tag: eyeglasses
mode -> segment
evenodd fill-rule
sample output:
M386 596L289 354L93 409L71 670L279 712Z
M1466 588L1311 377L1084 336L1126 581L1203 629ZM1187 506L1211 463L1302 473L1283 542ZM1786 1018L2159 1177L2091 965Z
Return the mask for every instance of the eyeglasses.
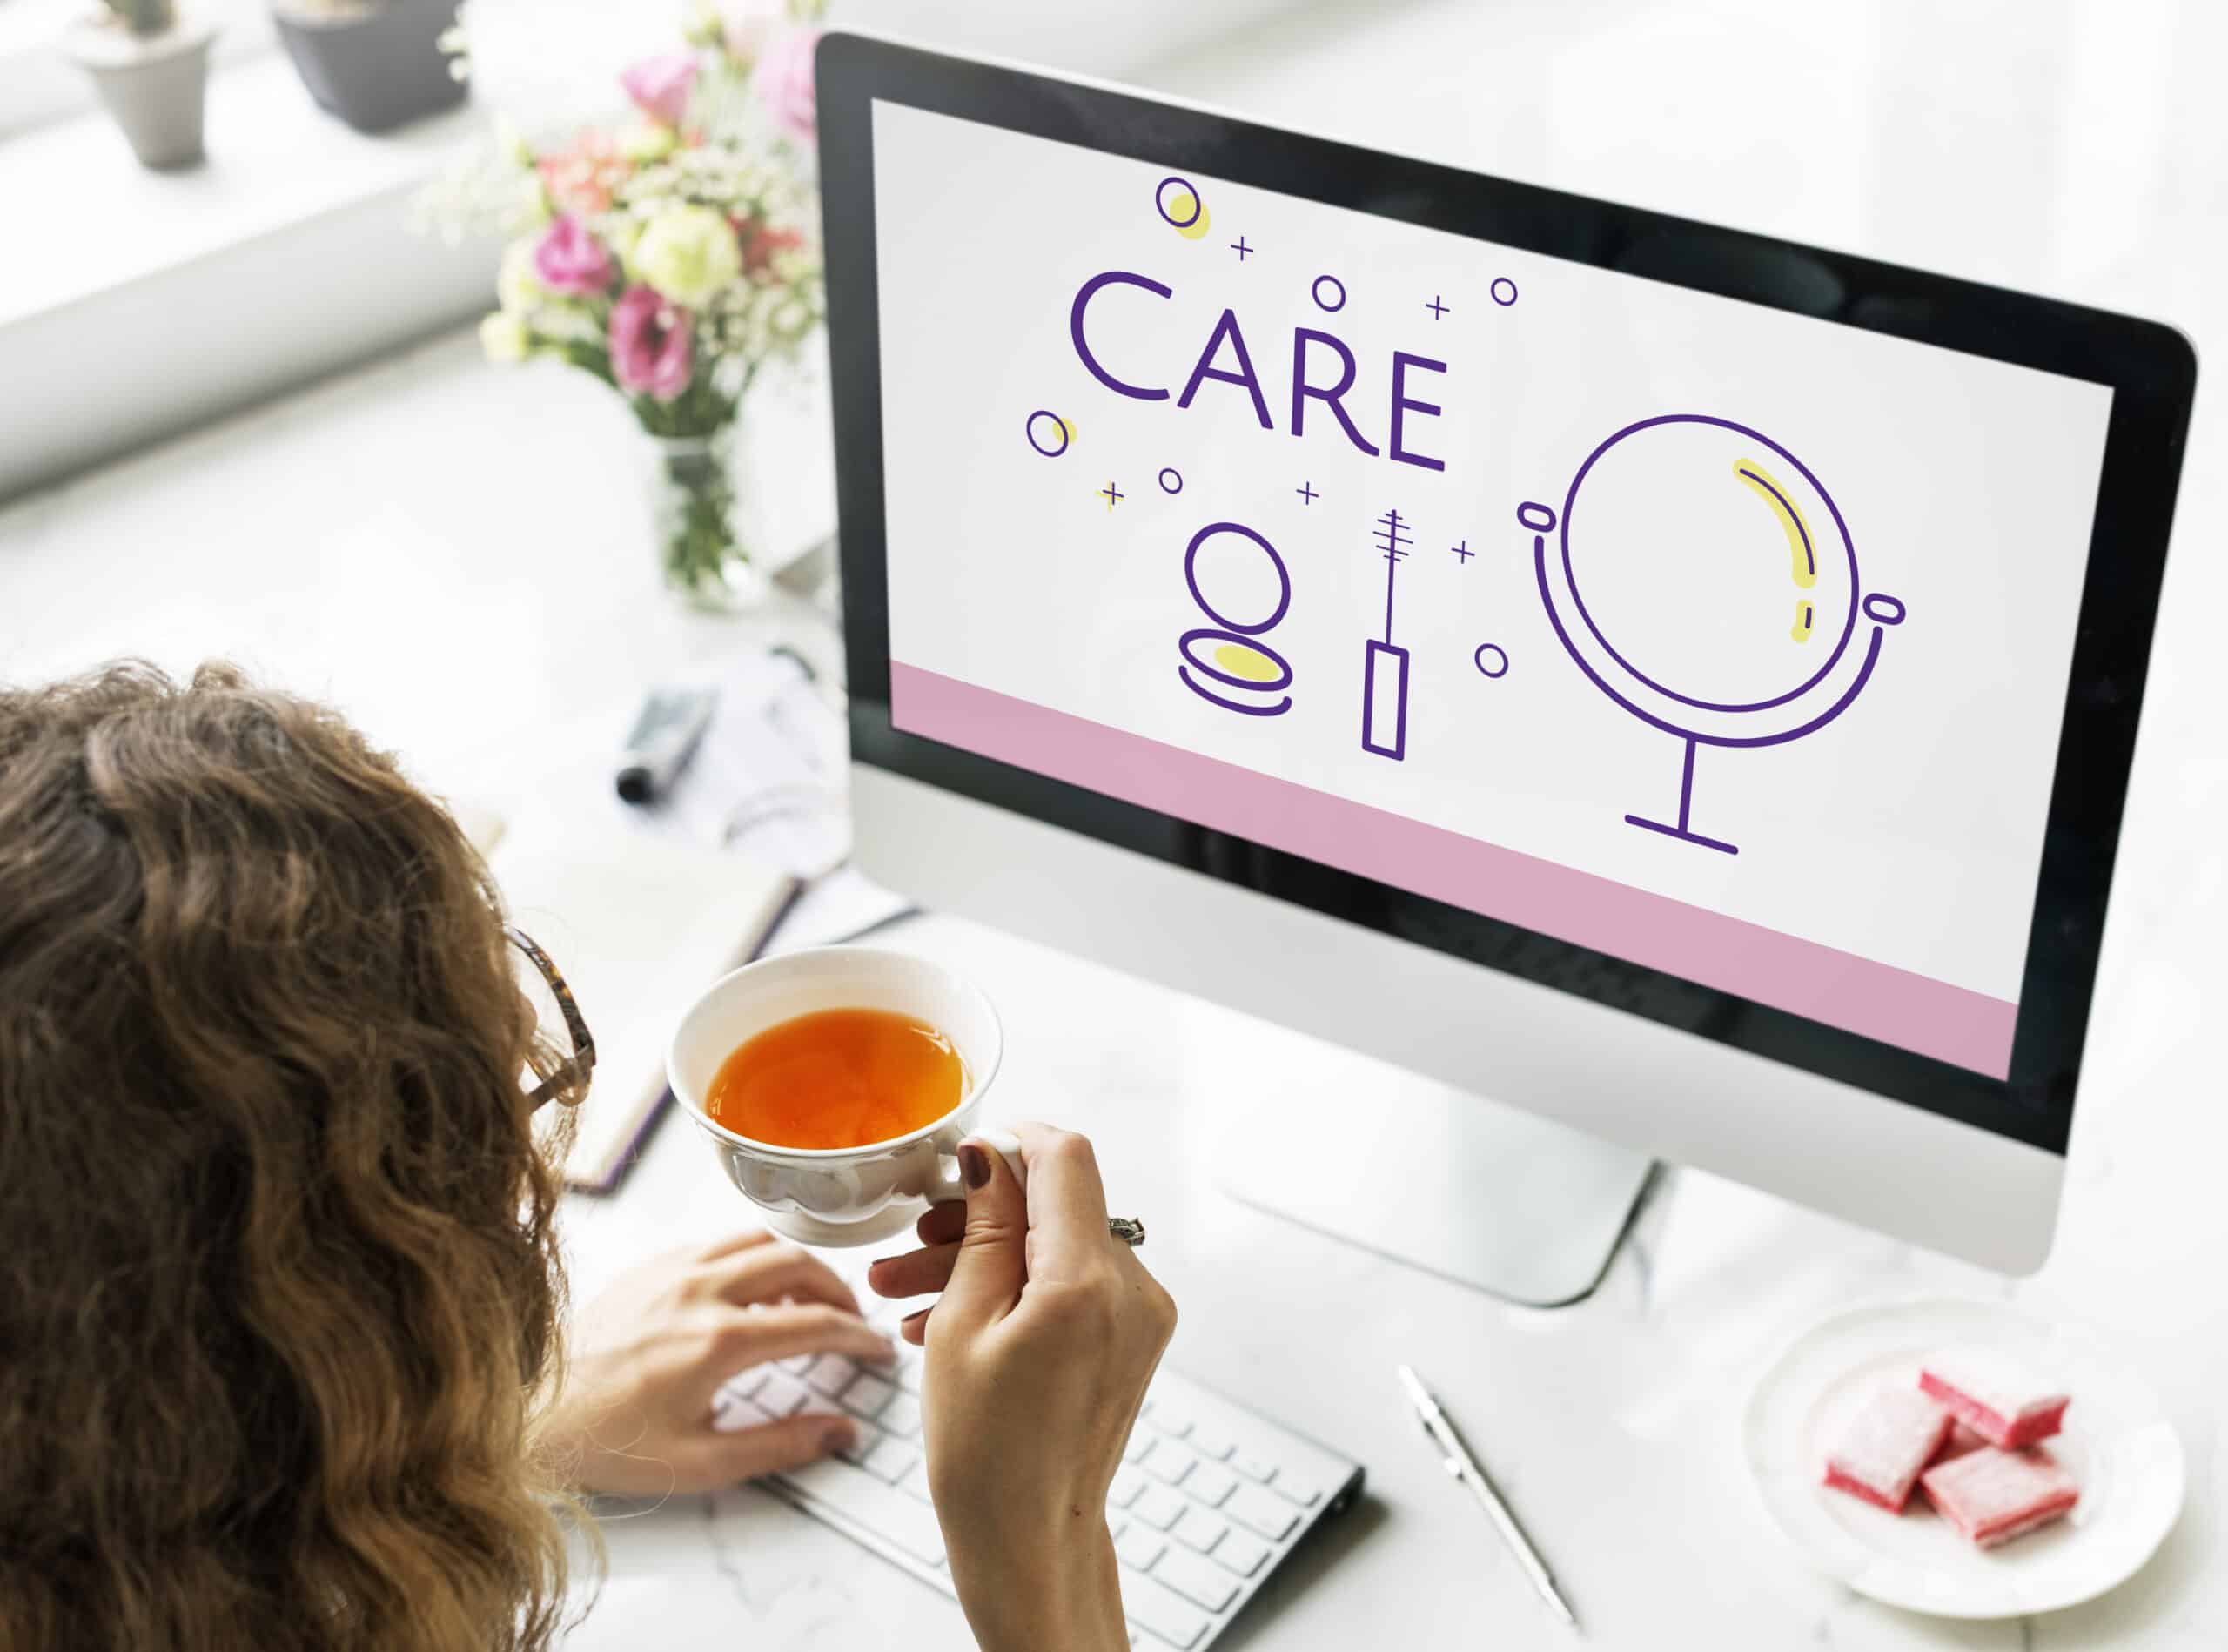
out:
M520 1082L529 1108L538 1108L553 1098L567 1105L577 1105L587 1094L596 1057L594 1041L566 981L545 951L519 928L507 927L507 938L531 967L519 969L520 985L536 1011L536 1029Z

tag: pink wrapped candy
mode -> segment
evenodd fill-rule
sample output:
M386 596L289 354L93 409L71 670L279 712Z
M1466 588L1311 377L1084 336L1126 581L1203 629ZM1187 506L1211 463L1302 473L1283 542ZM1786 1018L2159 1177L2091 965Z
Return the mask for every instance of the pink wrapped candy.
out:
M2059 1432L2069 1399L2011 1360L1986 1348L1950 1348L1930 1356L1923 1364L1918 1386L1957 1419L1993 1446L2008 1450L2029 1446Z
M1982 1549L1993 1548L2063 1518L2078 1503L2078 1484L2047 1451L2034 1447L2011 1452L1989 1447L1939 1464L1926 1472L1922 1481L1928 1500L1951 1525Z
M1942 1447L1954 1424L1951 1416L1926 1395L1911 1388L1882 1387L1854 1415L1827 1459L1824 1483L1894 1513L1901 1512L1920 1476Z

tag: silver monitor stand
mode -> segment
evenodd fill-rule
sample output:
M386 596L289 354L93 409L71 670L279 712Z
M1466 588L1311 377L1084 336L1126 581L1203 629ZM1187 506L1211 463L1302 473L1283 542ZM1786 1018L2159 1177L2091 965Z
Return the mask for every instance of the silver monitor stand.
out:
M1358 1111L1351 1094L1294 1095L1287 1091L1245 1108L1232 1135L1246 1150L1221 1155L1223 1189L1248 1205L1520 1305L1549 1308L1581 1300L1599 1285L1655 1170L1649 1158L1551 1120L1406 1072L1381 1069L1387 1084L1367 1099L1366 1131L1354 1128Z

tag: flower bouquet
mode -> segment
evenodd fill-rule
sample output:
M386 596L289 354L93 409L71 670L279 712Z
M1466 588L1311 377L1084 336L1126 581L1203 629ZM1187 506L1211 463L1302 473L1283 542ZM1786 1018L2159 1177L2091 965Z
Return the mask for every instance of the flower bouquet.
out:
M485 353L499 363L554 357L613 386L652 440L652 508L664 575L671 588L698 607L731 609L758 599L766 585L743 540L731 431L753 379L768 363L795 353L822 323L824 304L810 168L815 123L812 66L821 4L793 0L779 22L732 24L708 3L689 17L682 50L634 64L619 77L634 111L623 125L591 127L546 148L510 135L478 185L511 238L500 259L497 310L480 324Z

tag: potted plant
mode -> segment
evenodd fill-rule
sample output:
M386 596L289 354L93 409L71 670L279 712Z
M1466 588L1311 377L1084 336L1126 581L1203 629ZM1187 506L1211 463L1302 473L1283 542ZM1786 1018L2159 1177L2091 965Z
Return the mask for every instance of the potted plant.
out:
M67 51L91 74L97 89L142 165L154 170L169 170L196 165L205 158L204 117L209 48L216 31L211 23L179 21L172 0L105 0L101 12L74 27L64 40Z
M379 132L464 101L469 91L461 63L453 61L442 42L458 24L459 0L273 0L275 27L305 86L319 104L358 131Z

